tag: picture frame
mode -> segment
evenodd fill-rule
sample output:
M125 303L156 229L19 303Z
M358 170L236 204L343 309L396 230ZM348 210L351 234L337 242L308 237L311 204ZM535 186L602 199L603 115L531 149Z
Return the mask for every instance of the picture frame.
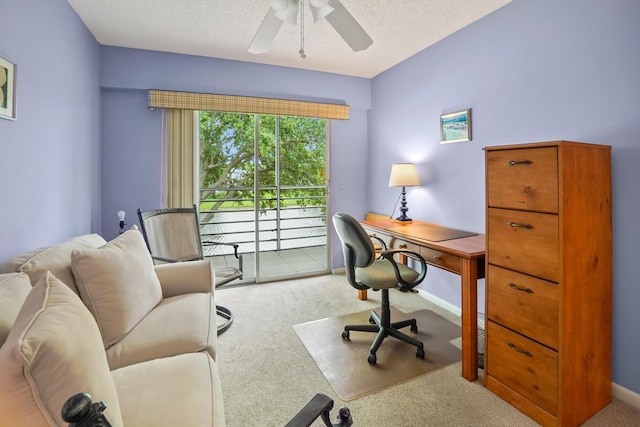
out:
M0 118L11 120L16 120L16 65L0 55Z
M444 114L440 116L440 126L441 144L471 141L472 140L471 129L471 109L466 109L460 111Z

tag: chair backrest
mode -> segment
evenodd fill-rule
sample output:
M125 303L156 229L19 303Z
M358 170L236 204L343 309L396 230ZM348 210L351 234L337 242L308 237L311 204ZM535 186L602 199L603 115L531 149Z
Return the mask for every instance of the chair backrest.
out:
M345 213L336 213L333 217L333 223L342 245L345 263L346 276L351 285L359 289L367 289L355 280L355 268L362 268L367 267L373 263L376 258L376 255L373 243L368 235L358 221L351 216Z
M200 232L198 211L196 205L191 208L169 208L143 212L138 208L138 215L142 233L152 256L157 260L169 262L187 261L203 259L203 252Z

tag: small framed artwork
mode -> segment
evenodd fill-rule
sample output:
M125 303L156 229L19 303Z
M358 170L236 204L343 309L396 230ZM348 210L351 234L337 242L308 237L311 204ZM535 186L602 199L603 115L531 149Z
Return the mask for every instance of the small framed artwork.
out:
M16 88L16 65L12 63L0 56L0 118L12 120L16 120L16 100L15 96Z
M464 110L441 115L440 122L441 144L460 142L471 141L471 109Z

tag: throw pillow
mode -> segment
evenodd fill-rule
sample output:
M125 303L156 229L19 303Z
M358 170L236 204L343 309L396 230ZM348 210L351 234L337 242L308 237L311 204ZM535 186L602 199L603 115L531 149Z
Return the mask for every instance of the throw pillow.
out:
M46 273L44 277L32 288L5 343L0 349L0 388L2 395L0 402L0 425L16 427L60 426L67 425L61 418L60 412L65 400L79 392L88 392L95 401L104 401L107 407L105 414L113 426L123 426L115 384L107 363L106 357L95 321L78 297L69 288L50 273Z
M42 276L49 270L60 280L67 285L77 294L78 292L75 284L70 265L70 258L71 254L74 249L88 248L98 248L107 242L98 234L87 234L75 237L68 241L47 247L33 250L9 259L0 266L0 272L4 273L13 272L24 272L28 274L33 284L37 283Z
M0 275L0 347L4 343L27 296L31 290L32 286L28 275L24 273L10 273Z
M121 339L157 305L162 299L161 285L155 272L153 262L140 231L135 230L127 230L112 241L96 249L73 250L71 257L71 266L81 298L95 317L106 349Z

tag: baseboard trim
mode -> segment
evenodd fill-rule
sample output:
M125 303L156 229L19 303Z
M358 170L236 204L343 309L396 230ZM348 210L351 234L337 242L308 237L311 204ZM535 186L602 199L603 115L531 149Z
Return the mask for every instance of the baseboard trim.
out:
M332 269L332 274L345 274L346 271L344 267L340 267L342 268L338 268Z
M613 397L618 399L636 408L640 409L640 394L626 388L615 383L612 383L612 391Z
M640 394L628 389L613 382L612 383L612 393L613 397L639 409L640 409ZM461 309L454 305L426 291L418 289L418 294L425 299L430 302L448 311L457 316L461 316Z
M454 314L459 317L461 316L461 309L458 307L424 290L418 289L418 295L430 302Z

